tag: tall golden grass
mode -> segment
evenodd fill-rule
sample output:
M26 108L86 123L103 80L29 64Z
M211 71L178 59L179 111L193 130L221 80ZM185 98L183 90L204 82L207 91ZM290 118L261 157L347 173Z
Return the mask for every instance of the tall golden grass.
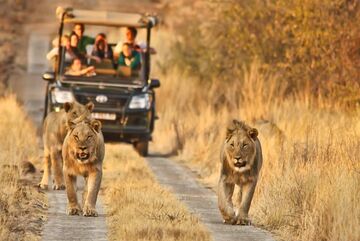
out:
M358 151L360 146L360 126L358 109L344 111L342 106L328 98L316 97L306 88L292 95L286 94L286 85L281 76L265 73L256 62L237 80L226 84L217 82L209 83L200 82L175 68L171 68L162 77L162 86L158 92L157 102L160 119L156 126L153 150L179 154L177 159L181 160L201 174L203 181L214 187L216 186L219 170L219 157L221 144L224 140L227 123L233 118L244 120L259 129L260 133L259 137L263 147L264 164L261 172L261 176L250 212L256 225L264 227L274 233L279 240L360 240L360 207L357 202L360 198L360 167Z
M1 115L0 120L0 148L0 236L2 240L39 240L41 232L41 221L44 214L41 208L45 200L44 195L40 193L33 187L26 182L20 174L21 170L21 163L38 156L38 149L36 137L36 131L30 120L26 117L25 112L16 101L15 96L8 96L0 99L0 111Z
M107 221L109 232L109 240L140 240L159 241L164 240L168 241L177 240L182 241L189 240L210 240L209 234L197 218L189 214L189 211L168 191L163 188L157 183L145 162L133 149L130 145L106 145L106 159L104 163L104 180L106 209L108 214Z

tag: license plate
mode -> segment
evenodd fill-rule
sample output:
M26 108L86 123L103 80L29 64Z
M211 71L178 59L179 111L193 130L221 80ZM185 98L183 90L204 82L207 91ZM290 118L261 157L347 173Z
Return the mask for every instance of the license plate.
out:
M115 120L116 118L116 114L112 113L93 113L91 114L93 118L97 119L110 120Z

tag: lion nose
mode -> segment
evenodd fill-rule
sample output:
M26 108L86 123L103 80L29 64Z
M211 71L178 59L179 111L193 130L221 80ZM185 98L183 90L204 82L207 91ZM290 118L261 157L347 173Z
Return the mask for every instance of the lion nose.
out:
M87 149L85 146L83 146L78 148L82 151L83 151Z
M238 157L234 157L234 159L237 159L235 160L240 161L241 157L239 155Z

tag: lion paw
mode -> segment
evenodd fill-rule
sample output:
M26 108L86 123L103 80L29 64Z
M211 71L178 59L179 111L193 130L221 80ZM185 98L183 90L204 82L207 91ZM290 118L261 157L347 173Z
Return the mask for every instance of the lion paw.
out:
M229 224L233 225L237 223L235 222L238 221L234 218L227 218L229 219L224 219L223 222L225 224Z
M40 189L44 190L48 190L48 185L46 184L40 183L37 185Z
M79 215L81 214L81 210L79 206L69 206L67 209L67 214L70 215Z
M98 215L97 211L95 210L96 209L89 206L85 205L83 209L83 216L90 217L97 217Z
M248 218L238 218L238 220L236 222L237 225L247 225L245 226L251 225L251 220Z
M52 190L65 190L65 185L63 184L57 185L59 184L53 184L52 188L54 189Z

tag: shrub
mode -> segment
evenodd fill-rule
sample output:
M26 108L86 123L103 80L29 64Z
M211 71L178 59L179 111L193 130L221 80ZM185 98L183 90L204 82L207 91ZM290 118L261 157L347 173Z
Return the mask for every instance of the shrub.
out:
M360 38L360 27L357 23L360 19L360 3L356 1L339 0L335 1L331 0L318 1L314 0L303 1L299 0L274 0L270 1L254 0L247 0L243 1L226 1L210 4L205 18L194 18L195 24L186 22L180 30L180 37L173 47L174 58L171 64L175 64L193 75L198 76L200 80L225 81L236 81L240 78L243 69L256 59L262 63L262 68L277 74L287 81L290 92L294 92L306 86L306 82L310 82L311 92L334 98L343 97L343 91L348 92L355 86L359 89L360 65L360 47L358 43ZM345 101L356 101L360 99L358 95L353 95Z

